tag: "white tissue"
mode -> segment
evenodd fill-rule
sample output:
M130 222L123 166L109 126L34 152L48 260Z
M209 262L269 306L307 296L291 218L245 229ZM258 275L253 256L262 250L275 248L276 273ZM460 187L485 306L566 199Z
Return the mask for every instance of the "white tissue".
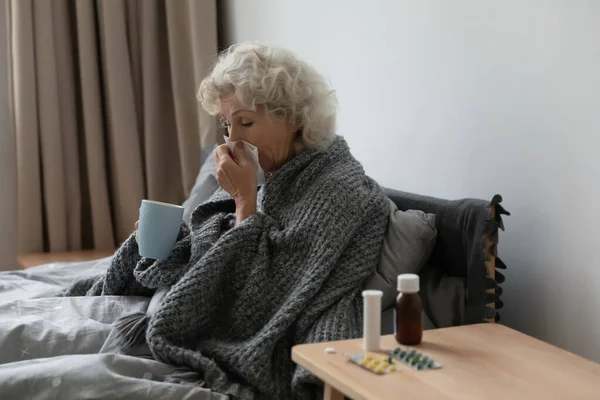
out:
M247 153L251 155L251 159L256 168L256 172L257 184L260 186L265 183L265 175L259 163L258 151L257 147L245 141L241 141L244 145ZM228 137L224 136L224 140L233 153L235 146L238 141L231 141Z

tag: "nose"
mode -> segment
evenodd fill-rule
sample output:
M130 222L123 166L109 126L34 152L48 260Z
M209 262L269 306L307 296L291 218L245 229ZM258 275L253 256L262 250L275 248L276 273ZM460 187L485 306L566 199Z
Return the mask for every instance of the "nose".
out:
M237 129L232 125L230 125L228 129L228 136L231 141L236 141L241 140L238 129Z

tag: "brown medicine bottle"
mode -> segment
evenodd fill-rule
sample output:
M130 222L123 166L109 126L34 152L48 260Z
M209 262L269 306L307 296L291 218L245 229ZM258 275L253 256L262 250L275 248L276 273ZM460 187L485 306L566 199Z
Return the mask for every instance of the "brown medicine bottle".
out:
M397 279L397 286L399 293L396 301L395 310L395 337L398 343L409 346L420 344L422 339L423 328L422 305L419 293L419 276L415 274L400 274Z

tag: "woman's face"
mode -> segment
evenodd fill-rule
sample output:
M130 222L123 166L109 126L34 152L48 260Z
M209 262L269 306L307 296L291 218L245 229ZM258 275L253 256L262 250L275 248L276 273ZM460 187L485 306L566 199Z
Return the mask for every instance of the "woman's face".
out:
M220 117L228 132L228 136L231 141L243 140L257 147L259 155L259 162L264 172L273 172L291 157L297 130L291 124L268 115L262 105L257 106L255 111L240 108L233 95L221 98L221 108Z

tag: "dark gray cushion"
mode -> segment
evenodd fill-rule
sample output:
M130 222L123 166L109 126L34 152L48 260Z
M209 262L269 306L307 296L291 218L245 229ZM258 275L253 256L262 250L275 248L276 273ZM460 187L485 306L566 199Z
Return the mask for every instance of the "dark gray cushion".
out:
M435 214L438 233L435 248L427 264L438 268L444 276L464 278L465 299L464 304L466 308L461 324L479 323L488 319L499 318L496 310L503 306L498 297L501 293L500 283L504 280L504 276L496 270L495 279L489 276L485 262L489 261L492 268L507 268L497 256L498 229L504 230L502 215L510 215L500 204L503 198L499 195L493 196L492 201L473 199L447 200L389 189L385 192L398 206L400 210L416 209ZM493 244L486 249L486 239L488 235ZM496 294L490 298L490 294L485 291L488 289L495 289ZM495 311L486 305L495 301Z

